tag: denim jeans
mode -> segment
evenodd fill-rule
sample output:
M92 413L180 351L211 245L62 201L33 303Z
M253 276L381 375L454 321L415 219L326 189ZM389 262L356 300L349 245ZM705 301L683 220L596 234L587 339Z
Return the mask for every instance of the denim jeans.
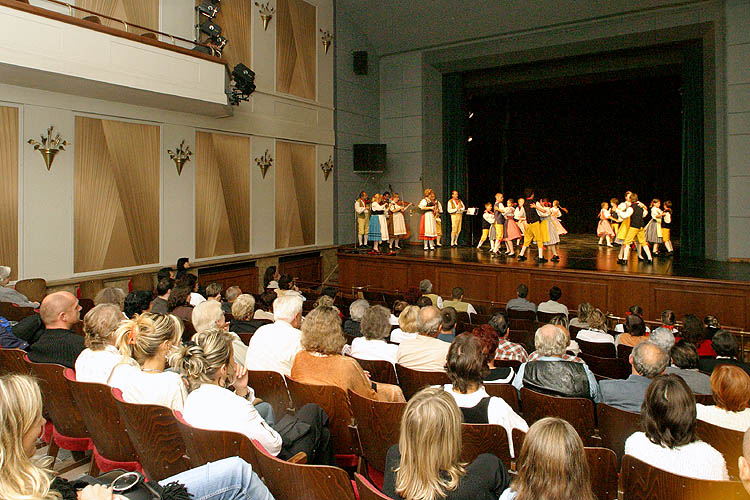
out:
M184 485L192 496L192 500L274 500L272 495L250 465L240 458L236 457L231 457L188 470L159 482L162 486L175 481Z

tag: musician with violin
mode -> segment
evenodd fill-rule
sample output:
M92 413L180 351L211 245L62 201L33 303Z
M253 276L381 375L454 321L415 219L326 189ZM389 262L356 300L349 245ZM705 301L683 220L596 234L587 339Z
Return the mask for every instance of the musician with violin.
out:
M424 250L434 250L437 237L437 231L436 218L438 207L434 198L434 191L429 188L424 190L424 198L419 202L418 206L422 213L420 224L419 239L424 242Z
M442 229L442 218L443 208L441 203L436 197L434 191L430 196L431 201L436 205L434 213L435 213L436 231L436 238L435 242L438 247L442 246L442 238L443 234Z
M358 246L363 246L367 245L370 211L370 205L371 201L369 200L365 191L361 191L358 198L355 202L354 206L357 225L357 236Z
M399 194L394 192L391 197L389 208L391 215L391 221L393 230L391 239L389 243L391 249L395 248L400 250L399 241L403 238L408 238L407 233L407 228L404 215L405 210L413 204L400 200Z

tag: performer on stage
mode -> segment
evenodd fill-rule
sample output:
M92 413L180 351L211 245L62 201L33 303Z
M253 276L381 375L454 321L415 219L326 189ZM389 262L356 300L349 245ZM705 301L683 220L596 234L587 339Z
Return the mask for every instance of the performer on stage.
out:
M379 243L382 241L387 241L389 238L385 211L388 205L381 204L382 198L380 194L374 194L371 205L371 214L369 224L368 240L373 242L373 249L372 254L379 253Z
M483 243L488 239L490 240L490 245L492 249L495 233L494 227L495 221L495 216L493 210L493 205L490 201L485 204L485 210L482 215L482 234L477 249L480 249Z
M551 219L556 229L559 236L566 235L568 232L562 225L559 220L562 216L563 210L566 214L568 210L560 206L560 202L558 200L554 200L552 204L551 213Z
M358 246L365 246L367 243L370 212L369 203L367 198L367 194L365 191L361 191L359 195L359 199L356 200L354 206L357 223L357 228Z
M625 218L620 215L625 212L626 212L629 206L631 191L626 191L624 201L617 206L616 212L621 220L619 226L616 236L615 243L622 245L630 227L630 222L629 217Z
M464 203L460 200L458 191L454 190L451 195L451 199L447 202L447 210L451 217L451 247L455 247L458 246L458 240L461 232L463 215L466 211Z
M430 196L435 194L432 189L429 188L424 190L424 198L419 202L418 206L422 213L420 224L419 239L424 241L424 250L435 250L435 240L437 236L437 231L435 217L436 206Z
M644 221L648 211L644 204L638 202L638 195L630 192L628 205L625 211L618 213L621 217L629 222L629 228L620 251L618 262L620 264L627 264L629 257L630 245L636 238L638 241L638 254L642 247L645 252L649 262L653 264L653 261L650 250L645 238Z
M504 215L505 220L504 235L503 241L506 243L506 255L511 256L515 256L514 241L518 240L522 237L522 233L518 225L514 219L515 215L515 211L514 204L512 199L508 199Z
M524 261L527 259L524 255L527 249L534 240L537 244L538 254L537 262L543 263L548 261L544 257L543 253L544 243L545 242L542 225L541 216L550 214L546 208L534 200L534 193L533 189L527 188L524 193L526 202L526 208L525 212L527 225L523 245L518 257L519 261Z
M380 203L384 210L387 226L389 250L390 250L389 255L396 254L393 251L393 224L392 215L390 210L391 196L390 192L384 191L381 196L381 200Z
M663 242L662 233L662 224L663 212L661 209L661 204L660 200L655 198L652 201L650 205L650 211L651 219L647 224L645 230L645 236L648 243L653 245L652 255L658 255L659 244Z
M599 236L598 244L602 245L605 238L607 247L613 247L611 241L615 234L611 224L610 223L611 215L608 202L602 202L600 211L598 216L599 220L597 228L597 236Z
M522 234L525 234L526 226L526 219L525 208L524 206L525 202L524 198L518 198L518 205L515 209L514 218L518 223L519 228Z
M495 216L495 241L491 251L494 254L499 255L499 248L504 236L503 228L505 217L504 219L505 208L503 204L503 193L496 193L493 208Z
M393 228L393 237L391 241L391 248L395 247L397 249L401 248L399 245L400 238L406 234L406 228L404 216L404 211L410 204L405 205L400 201L400 197L398 193L393 193L389 207Z
M441 203L436 197L434 191L430 196L431 201L434 203L435 207L436 238L435 242L438 247L442 246L442 238L443 234L442 229L442 218L443 208Z
M557 228L553 221L552 210L553 208L547 199L543 199L539 201L546 209L548 213L544 214L540 213L541 219L541 228L543 239L549 249L552 250L553 256L551 259L554 263L559 261L559 256L557 250L560 240ZM547 232L545 236L545 228Z
M620 201L616 198L611 198L609 205L609 211L610 215L609 220L611 222L612 230L614 232L613 239L618 232L621 220L617 215L616 211Z
M667 255L672 255L674 251L673 246L671 240L671 228L673 221L672 203L669 199L664 202L664 208L661 226L662 226L662 239L665 246L667 250Z

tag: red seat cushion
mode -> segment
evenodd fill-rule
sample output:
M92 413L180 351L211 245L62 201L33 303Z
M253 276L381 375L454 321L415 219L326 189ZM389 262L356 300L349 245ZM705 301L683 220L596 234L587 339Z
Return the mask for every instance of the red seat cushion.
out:
M377 487L381 491L383 490L384 478L384 472L377 469L368 464L368 468L367 471L369 478L373 485Z
M135 471L145 474L140 463L136 461L128 462L121 462L110 460L100 454L94 446L93 453L95 462L101 473L109 472L109 471L117 469L123 469L127 471Z
M90 438L80 438L70 437L59 434L53 426L52 438L53 437L55 443L61 448L72 451L87 451L93 448L93 444Z

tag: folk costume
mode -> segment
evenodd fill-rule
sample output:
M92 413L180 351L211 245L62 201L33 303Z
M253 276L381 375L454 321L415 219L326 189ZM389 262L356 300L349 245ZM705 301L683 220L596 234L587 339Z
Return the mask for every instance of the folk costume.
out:
M368 240L374 242L374 251L378 252L378 243L389 239L386 215L385 216L386 205L381 205L379 201L373 201L371 205L371 214L369 224Z
M615 233L610 222L611 214L610 210L602 208L598 214L599 222L597 228L597 235L599 239L598 245L602 245L603 241L606 239L607 246L612 247L611 240L615 235Z
M455 201L452 197L447 204L447 210L451 217L451 246L457 246L459 237L462 229L462 219L466 209L464 203L459 199Z
M356 200L354 205L356 220L357 218L357 227L358 245L363 246L367 243L370 213L370 206L361 198Z
M482 233L477 249L481 248L482 244L488 239L490 240L491 249L493 246L493 242L495 238L495 231L494 227L495 223L495 216L492 210L485 210L482 214Z
M418 207L423 212L420 220L419 239L424 242L424 250L435 249L434 242L437 237L437 230L434 211L435 205L429 197L431 190L427 190L423 199L419 202Z

